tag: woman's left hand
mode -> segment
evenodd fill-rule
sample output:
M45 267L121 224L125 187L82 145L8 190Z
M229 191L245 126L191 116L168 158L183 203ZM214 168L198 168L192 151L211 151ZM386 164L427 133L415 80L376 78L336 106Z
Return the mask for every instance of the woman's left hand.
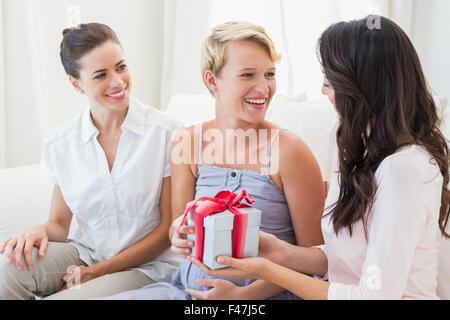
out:
M229 281L221 279L210 279L207 278L203 279L197 279L197 284L202 287L213 287L206 291L196 290L190 289L186 289L186 293L190 294L194 300L240 300L244 299L242 292L243 288L236 285Z
M189 256L188 259L200 269L208 276L213 276L229 278L240 278L259 279L263 279L263 274L266 268L271 262L265 258L257 257L246 258L242 259L238 259L226 256L220 256L217 258L217 262L224 265L228 266L228 268L217 269L213 270L209 268L197 259L195 257Z
M95 265L92 266L78 266L74 268L63 276L62 279L65 283L63 287L60 290L60 291L71 288L98 277L101 275L96 271Z

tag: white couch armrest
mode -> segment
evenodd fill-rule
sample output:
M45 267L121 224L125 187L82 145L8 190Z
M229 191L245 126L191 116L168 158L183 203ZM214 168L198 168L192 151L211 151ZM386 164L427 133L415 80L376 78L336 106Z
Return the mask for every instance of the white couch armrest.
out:
M40 172L40 165L29 166L5 169L0 169L0 241L4 240L9 236L16 233L24 231L31 226L44 223L46 222L48 218L52 188L52 186Z

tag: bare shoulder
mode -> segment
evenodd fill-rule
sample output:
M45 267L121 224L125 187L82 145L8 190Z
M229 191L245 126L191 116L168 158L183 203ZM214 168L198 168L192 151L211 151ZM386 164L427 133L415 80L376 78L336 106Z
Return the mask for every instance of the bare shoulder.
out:
M312 170L316 170L319 166L317 161L314 155L311 150L305 142L299 136L292 132L287 130L280 131L279 142L280 175L285 175L289 174L294 170L308 171Z
M196 178L197 176L197 165L199 162L199 156L198 152L199 148L200 130L199 123L194 125L177 130L173 138L172 151L172 161L174 157L178 159L177 164L182 164L183 170L188 171ZM211 125L211 121L203 123L203 130L205 130Z
M280 131L278 139L279 139L279 143L283 150L283 152L287 151L289 152L292 148L296 148L297 151L303 150L304 151L308 151L309 149L305 142L297 135L291 131L285 129ZM263 125L265 129L271 130L273 132L277 132L282 128L277 125L273 123L265 120Z
M199 138L200 130L200 124L196 124L194 125L177 130L177 134L174 136L179 138L182 136L183 138L187 137L188 134L191 141L192 142L197 142ZM212 126L212 121L208 121L203 123L203 132ZM192 146L194 146L193 143Z
M282 159L286 158L292 160L297 157L303 158L306 157L314 157L311 150L305 142L299 136L292 132L288 130L284 130L280 132L279 140L280 146L280 154Z

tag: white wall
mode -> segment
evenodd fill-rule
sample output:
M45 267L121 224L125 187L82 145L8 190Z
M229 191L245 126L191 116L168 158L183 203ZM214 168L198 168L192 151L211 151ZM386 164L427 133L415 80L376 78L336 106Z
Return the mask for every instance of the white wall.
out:
M6 108L5 101L6 103L5 95L4 68L3 45L3 4L0 0L0 168L5 167L5 157L6 145L5 147L6 140L4 134L2 134L6 129L6 118L5 120L6 112Z
M439 96L446 96L448 102L450 99L450 1L446 0L415 0L414 21L411 37L420 57L424 71L428 81L433 89Z

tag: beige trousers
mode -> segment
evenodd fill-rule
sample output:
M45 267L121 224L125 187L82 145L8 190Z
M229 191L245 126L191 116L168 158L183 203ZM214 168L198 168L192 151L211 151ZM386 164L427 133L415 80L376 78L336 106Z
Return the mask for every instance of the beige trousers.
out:
M154 281L142 272L132 269L102 276L80 284L72 281L72 288L67 290L59 291L65 283L62 278L71 266L87 265L80 258L77 249L70 244L59 242L50 242L44 259L39 257L37 248L33 248L32 258L34 263L34 268L30 271L26 266L21 272L17 269L15 263L8 264L4 255L0 255L0 300L33 299L44 296L48 299L60 300L65 299L75 300L88 299L109 296L125 291L138 289L147 285L154 283Z

